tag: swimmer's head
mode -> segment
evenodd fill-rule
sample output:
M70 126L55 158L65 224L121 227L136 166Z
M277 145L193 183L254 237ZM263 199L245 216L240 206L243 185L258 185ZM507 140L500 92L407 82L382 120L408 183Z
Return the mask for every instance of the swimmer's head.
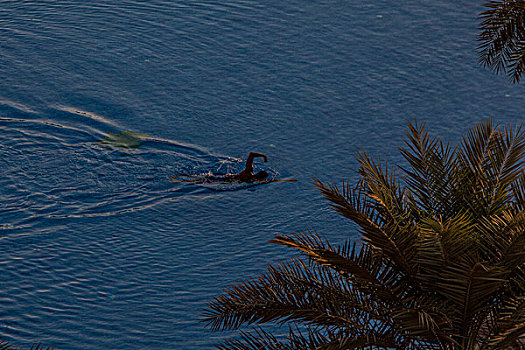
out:
M265 171L261 171L257 173L254 176L254 178L259 179L263 179L267 178L269 174Z

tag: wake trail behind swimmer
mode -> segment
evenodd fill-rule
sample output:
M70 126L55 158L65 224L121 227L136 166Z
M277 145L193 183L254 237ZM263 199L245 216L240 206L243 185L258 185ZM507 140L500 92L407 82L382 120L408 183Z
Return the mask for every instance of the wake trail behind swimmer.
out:
M226 183L239 182L244 182L248 183L253 182L263 182L267 183L270 182L287 181L296 182L296 179L280 179L282 180L267 179L268 175L267 171L260 171L257 173L253 172L254 168L253 163L255 158L262 157L265 163L268 161L267 155L255 152L251 152L248 156L244 170L236 174L214 175L216 174L204 175L173 175L169 177L173 178L171 182L201 183L218 182ZM178 179L178 177L189 177L192 179Z

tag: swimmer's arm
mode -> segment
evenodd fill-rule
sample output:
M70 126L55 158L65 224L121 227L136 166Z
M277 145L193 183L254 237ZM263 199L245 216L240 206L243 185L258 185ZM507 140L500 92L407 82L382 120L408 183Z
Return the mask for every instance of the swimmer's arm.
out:
M264 158L264 162L267 162L268 160L267 155L265 154L255 152L251 152L248 157L247 162L253 163L253 159L256 157L260 157Z
M253 161L255 157L263 157L265 162L267 162L267 157L266 155L261 153L251 152L248 157L247 161L246 162L246 167L244 171L240 174L239 175L246 173L251 175L251 174L253 170Z
M254 152L250 152L249 156L248 154L248 159L246 159L246 168L234 177L241 179L248 178L254 174L252 174L253 168L253 159L256 157L263 157L265 162L269 161L268 160L268 156L267 158L266 154Z

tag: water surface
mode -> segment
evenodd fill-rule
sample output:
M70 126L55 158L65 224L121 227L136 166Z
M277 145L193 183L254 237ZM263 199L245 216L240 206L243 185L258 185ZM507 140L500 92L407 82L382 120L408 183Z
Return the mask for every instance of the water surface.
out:
M355 151L361 148L392 162L401 161L396 148L402 145L406 121L426 121L433 131L453 141L470 125L489 116L502 123L519 123L525 110L522 89L478 66L476 54L477 17L482 4L450 1L377 1L369 4L358 1L104 1L1 1L0 10L0 227L0 337L23 346L39 340L62 349L209 349L224 336L205 330L197 317L207 301L232 282L254 276L292 252L266 243L274 234L291 233L304 228L315 228L337 243L355 235L350 225L329 210L311 184L313 177L336 182L353 177ZM255 164L279 177L297 177L298 183L275 183L251 188L200 186L169 182L169 176L176 173L239 172L249 151L268 153L269 162Z

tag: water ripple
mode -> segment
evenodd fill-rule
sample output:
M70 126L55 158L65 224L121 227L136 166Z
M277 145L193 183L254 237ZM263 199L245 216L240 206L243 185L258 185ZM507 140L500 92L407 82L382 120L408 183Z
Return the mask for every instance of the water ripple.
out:
M38 218L60 218L108 216L146 209L165 202L208 193L207 188L169 183L169 174L198 173L214 169L222 170L226 163L237 166L238 160L214 155L200 147L160 138L148 137L138 149L126 149L101 144L100 140L109 133L118 133L121 127L108 118L67 107L61 107L47 112L46 116L33 114L4 104L0 110L0 131L5 139L0 146L0 163L5 175L0 179L2 204L0 212L6 220L1 224L5 227L19 227Z

